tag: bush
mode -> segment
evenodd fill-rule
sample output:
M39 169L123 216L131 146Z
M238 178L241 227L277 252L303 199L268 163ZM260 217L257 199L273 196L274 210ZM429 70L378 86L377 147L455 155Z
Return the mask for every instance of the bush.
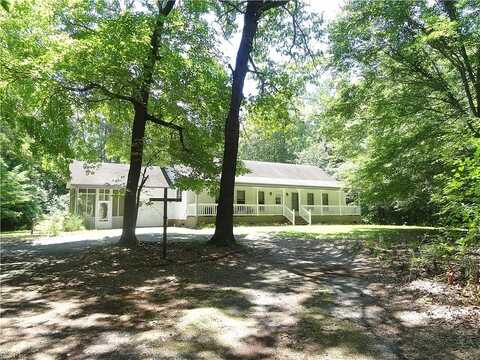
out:
M67 232L72 231L82 230L85 229L83 221L83 219L79 216L75 214L66 214L63 220L63 230Z
M0 156L0 198L1 228L4 230L9 230L25 228L30 228L40 213L41 215L41 205L46 196L45 191L39 188L32 183L32 175L29 171L22 170L21 166L9 168L3 158Z
M54 236L59 234L63 229L63 217L58 213L53 214L43 215L38 222L35 227L35 231L38 231L39 233L46 234L50 236Z
M443 241L439 240L424 244L419 247L417 255L412 257L411 262L411 266L412 270L420 271L424 270L432 274L442 273L446 271L450 262L454 260L455 247L447 241Z
M55 212L55 213L44 215L35 228L35 230L41 233L46 234L50 236L55 236L64 231L68 232L71 231L75 231L84 229L83 219L77 215L63 212Z

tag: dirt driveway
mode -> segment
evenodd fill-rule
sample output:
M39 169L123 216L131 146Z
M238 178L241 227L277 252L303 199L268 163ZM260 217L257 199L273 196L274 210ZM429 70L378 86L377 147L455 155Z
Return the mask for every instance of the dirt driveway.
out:
M147 242L139 251L122 250L111 245L118 234L101 234L92 238L46 239L20 243L5 242L2 251L2 295L0 357L8 359L335 359L480 359L479 310L471 307L453 308L442 301L445 288L420 281L400 285L395 275L361 252L356 242L347 238L338 240L286 236L263 228L239 230L240 246L232 250L209 249L202 245L211 231L171 230L171 262L157 260L156 246L161 235L153 230L140 236Z

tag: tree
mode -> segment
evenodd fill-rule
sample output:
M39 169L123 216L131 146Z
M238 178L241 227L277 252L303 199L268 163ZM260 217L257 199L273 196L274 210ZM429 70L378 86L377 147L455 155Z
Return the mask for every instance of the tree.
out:
M109 99L116 99L130 102L133 108L133 120L131 137L130 164L125 195L125 204L122 233L119 243L128 246L135 246L138 242L135 235L137 212L137 190L142 164L145 130L147 121L178 131L183 144L183 128L179 125L167 122L160 117L154 116L148 109L154 78L154 72L159 56L160 43L166 19L171 12L175 4L174 0L163 3L158 2L156 12L153 19L149 36L149 49L143 53L144 57L137 65L138 69L135 86L131 90L131 94L119 93L112 89L104 82L98 82L85 79L82 86L63 85L64 87L74 92L82 93L95 91L101 93ZM119 17L119 27L124 22L134 21L136 14L128 13ZM90 27L87 32L91 31Z
M435 200L444 190L455 167L449 159L464 159L473 157L473 147L469 145L473 138L478 136L479 122L476 84L480 78L478 51L479 36L478 9L474 1L366 1L350 1L339 20L330 27L332 68L337 77L335 96L329 101L322 125L322 132L332 144L334 153L345 160L352 160L356 169L348 175L351 184L361 190L361 197L371 221L422 224L444 223L446 204Z
M417 97L424 100L413 102L417 111L439 112L453 121L460 121L476 137L480 137L480 47L480 25L477 20L480 13L477 1L439 0L435 2L411 0L405 1L385 0L379 1L357 0L349 3L344 11L344 15L331 27L330 36L333 63L338 69L346 70L368 81L381 80L381 76L386 76L393 82L404 85L400 94L391 98L402 97L411 100Z
M0 200L1 228L5 230L8 229L15 229L24 226L32 227L35 220L41 212L42 203L45 202L45 194L32 183L32 178L30 173L26 170L21 169L20 165L10 169L0 156L0 181L1 185Z
M262 95L268 86L275 89L277 84L276 80L286 82L286 76L275 76L272 64L265 55L268 43L278 45L283 44L284 48L279 46L281 56L297 59L305 55L305 53L312 54L308 44L310 34L318 29L317 24L310 18L306 17L304 8L296 1L289 5L287 1L248 1L237 4L229 1L224 1L227 13L238 12L243 14L243 26L242 35L236 58L235 67L232 71L232 88L229 111L225 124L224 141L224 147L218 206L217 211L215 233L209 242L216 245L227 246L235 242L233 231L233 208L235 176L237 169L237 162L239 135L239 118L243 95L243 87L250 63L252 67L251 71L259 81ZM307 19L313 21L310 31L306 32L302 27L302 21ZM267 65L263 69L254 61L255 57ZM292 38L291 46L285 46L285 39L287 35ZM285 20L285 13L291 17L292 27ZM260 19L264 20L264 29L260 23ZM256 37L258 32L262 36ZM267 81L272 77L274 81ZM257 44L254 49L254 40ZM286 75L283 71L280 75Z
M64 116L46 116L33 123L39 126L33 137L38 138L41 130L55 124L65 125L68 132L65 147L61 152L67 161L73 157L86 157L92 160L111 159L128 159L130 164L125 203L124 227L121 243L130 246L135 246L136 195L144 151L149 151L148 146L164 149L164 153L157 159L156 164L165 164L175 158L209 176L215 169L204 164L218 156L218 141L221 135L217 119L223 116L228 77L218 60L219 56L213 38L208 36L210 27L204 16L212 5L207 1L184 1L180 7L175 7L175 1L160 1L152 3L106 1L98 2L85 0L78 2L45 2L38 20L33 17L34 5L24 2L16 2L12 7L7 40L9 45L1 48L13 62L6 63L7 87L16 86L24 92L18 97L22 100L33 99L36 103L31 106L33 113L38 113L38 104L61 98ZM25 89L25 85L42 88L37 94ZM126 119L133 119L133 125L127 124ZM196 161L195 156L202 157L202 161ZM22 31L28 41L21 38Z

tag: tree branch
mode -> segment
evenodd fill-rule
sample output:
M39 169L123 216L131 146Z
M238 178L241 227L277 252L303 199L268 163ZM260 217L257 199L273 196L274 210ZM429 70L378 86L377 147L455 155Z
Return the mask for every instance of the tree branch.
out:
M86 85L78 87L65 84L66 83L59 82L60 86L65 89L73 92L77 92L84 93L89 92L93 90L98 90L111 98L115 98L117 99L131 102L133 104L137 104L138 102L134 97L128 96L116 93L110 90L104 86L97 83L90 83Z
M220 3L227 5L234 9L238 12L242 14L245 14L245 11L240 8L234 1L224 0L220 0ZM241 4L245 2L243 1L239 2L239 1L236 2Z
M282 7L290 16L292 20L292 24L294 29L294 41L296 41L297 36L296 34L298 30L298 34L299 33L303 43L304 49L312 60L315 61L316 57L312 52L308 44L307 36L299 24L296 18L296 14L289 9L286 5L286 1L282 6ZM295 0L295 12L299 11L298 10L298 4ZM290 50L296 45L293 41Z
M265 1L263 5L260 9L261 12L264 12L272 8L279 7L281 7L287 4L289 0L282 1L276 0L271 0L269 1Z
M185 144L184 133L184 129L182 126L169 122L163 120L159 118L154 116L147 112L146 116L147 120L148 120L158 125L166 127L174 130L178 132L181 144L184 151L189 151Z

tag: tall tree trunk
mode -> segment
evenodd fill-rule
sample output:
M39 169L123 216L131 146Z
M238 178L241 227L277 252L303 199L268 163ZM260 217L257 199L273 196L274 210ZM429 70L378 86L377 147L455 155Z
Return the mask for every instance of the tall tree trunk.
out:
M134 104L134 118L132 132L130 163L125 196L124 211L122 233L119 244L123 246L134 247L138 245L138 240L135 234L138 210L137 201L137 193L139 180L141 172L143 154L144 138L146 123L148 119L147 112L151 86L153 79L153 75L158 58L160 39L165 19L172 10L175 4L175 0L170 0L163 4L159 0L157 4L159 10L150 40L151 49L143 66L142 75L142 81L138 91L139 101Z
M214 245L227 246L236 242L233 233L233 212L234 190L239 138L239 114L241 103L243 99L243 92L244 82L248 68L248 61L252 47L253 40L255 36L260 15L261 9L264 3L261 1L250 1L247 5L244 17L244 23L241 40L237 54L236 59L235 69L233 73L233 80L230 107L225 126L225 137L224 150L218 207L217 209L215 233L209 242Z
M146 110L144 106L136 105L132 131L131 148L130 165L127 182L125 197L122 234L120 239L119 244L130 247L138 245L138 241L135 234L137 215L137 194L138 184L141 172L142 161L143 153L144 137L146 122Z

